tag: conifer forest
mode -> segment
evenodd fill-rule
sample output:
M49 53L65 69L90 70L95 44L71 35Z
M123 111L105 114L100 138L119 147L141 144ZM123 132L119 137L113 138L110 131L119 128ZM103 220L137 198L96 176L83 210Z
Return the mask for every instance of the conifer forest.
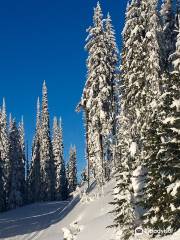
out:
M85 64L87 71L81 96L79 96L79 102L74 103L76 107L73 111L82 113L84 125L85 156L86 166L83 170L80 179L78 173L78 160L77 153L79 149L74 145L70 146L68 162L64 157L63 120L60 116L51 119L48 104L48 81L43 81L42 96L37 98L36 125L32 130L34 134L29 157L23 117L19 124L11 113L7 115L5 97L2 101L0 112L0 225L1 223L1 214L6 214L19 209L39 203L59 202L73 204L65 218L70 218L79 207L82 216L68 228L63 228L64 236L57 238L47 234L36 239L85 240L120 240L151 239L174 240L180 239L180 0L129 0L127 4L123 29L120 43L116 35L121 34L114 29L111 13L103 12L103 3L98 2L94 9L92 23L87 30L87 37L85 41L85 49L87 56ZM86 230L98 232L98 221L92 229L86 226L89 217L96 214L96 210L87 214L87 219L81 222L85 227L77 226L85 214L98 200L106 211L105 219L111 218L112 221L104 219L105 225L104 231L110 231L112 235L104 235L101 231L102 239L96 235L82 234ZM104 201L109 194L108 190L112 192L105 205Z

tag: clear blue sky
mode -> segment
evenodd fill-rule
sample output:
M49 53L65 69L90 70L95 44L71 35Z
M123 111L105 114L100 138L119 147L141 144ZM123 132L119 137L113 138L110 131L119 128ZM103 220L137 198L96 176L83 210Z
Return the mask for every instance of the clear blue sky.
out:
M67 159L70 143L77 145L79 170L85 166L84 152L85 144L82 114L75 113L75 107L80 99L86 76L86 67L85 63L87 55L84 49L86 34L86 30L92 22L93 8L97 2L96 0L31 0L8 0L1 1L0 12L0 98L5 97L7 106L8 113L12 112L13 116L19 121L23 114L25 122L26 138L31 143L35 127L36 103L37 98L41 93L42 83L45 78L49 94L49 108L51 116L51 125L53 115L62 116L64 129L65 155ZM102 0L101 3L104 14L110 12L117 35L118 45L120 45L120 37L124 22L124 17L127 0Z

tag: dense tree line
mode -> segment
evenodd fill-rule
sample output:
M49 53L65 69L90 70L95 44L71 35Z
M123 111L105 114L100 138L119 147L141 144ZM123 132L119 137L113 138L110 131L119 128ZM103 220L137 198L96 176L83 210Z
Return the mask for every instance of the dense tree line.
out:
M75 146L70 152L70 157L68 166L68 176L64 157L63 134L62 125L62 121L54 117L53 128L53 133L51 138L49 113L48 108L48 100L46 83L44 81L42 95L42 107L41 109L39 97L37 103L37 111L35 135L34 135L32 147L32 158L29 164L26 154L24 124L23 119L18 125L10 113L9 123L7 123L6 109L5 100L3 100L3 104L0 113L0 211L3 211L19 207L25 204L37 202L41 201L66 200L71 192L75 190L77 185L77 178L76 151Z
M114 225L121 233L122 239L130 239L134 234L136 228L141 227L152 230L157 230L152 233L153 238L160 229L160 235L165 235L177 231L180 226L180 168L179 164L180 154L180 11L179 1L167 0L162 1L154 0L131 0L128 4L125 19L125 25L122 35L123 44L119 68L118 53L116 45L115 36L110 17L104 19L99 2L94 10L93 26L88 29L89 34L87 40L86 48L88 52L87 67L87 79L78 109L83 109L86 129L86 134L88 169L88 178L92 172L100 186L104 183L113 168L116 167L116 186L114 190ZM161 2L161 9L158 8Z

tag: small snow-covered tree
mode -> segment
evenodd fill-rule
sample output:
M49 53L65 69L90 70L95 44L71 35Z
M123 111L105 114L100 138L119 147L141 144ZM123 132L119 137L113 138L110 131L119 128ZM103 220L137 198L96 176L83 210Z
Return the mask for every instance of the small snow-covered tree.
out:
M22 182L22 187L24 194L23 192L24 198L24 199L27 203L27 198L26 193L27 195L26 188L25 178L26 180L25 171L26 173L25 168L26 159L25 146L25 138L24 121L22 116L21 122L20 122L18 127L19 137L21 152L20 158L21 168L22 174L21 172Z
M54 120L53 129L53 151L55 166L55 173L56 177L55 184L55 196L56 200L66 200L68 196L68 190L67 183L65 166L63 152L63 144L62 127L62 123L61 118L59 124L57 119L55 116Z
M8 202L8 206L10 209L15 208L24 204L24 198L25 188L24 190L25 182L25 174L24 163L22 160L22 152L20 139L20 135L14 119L12 121L11 119L11 124L9 132L10 148L10 188Z
M47 89L45 81L44 80L42 95L43 95L42 100L42 105L41 126L41 132L40 141L41 139L40 146L40 152L41 180L41 196L42 200L53 200L55 192L54 188L55 184L55 173L53 155L52 145L51 141L50 132L49 113L48 108L48 102Z
M71 145L70 151L69 162L68 167L69 165L68 170L68 175L69 191L71 192L75 191L77 186L77 162L76 149L75 145L73 148Z

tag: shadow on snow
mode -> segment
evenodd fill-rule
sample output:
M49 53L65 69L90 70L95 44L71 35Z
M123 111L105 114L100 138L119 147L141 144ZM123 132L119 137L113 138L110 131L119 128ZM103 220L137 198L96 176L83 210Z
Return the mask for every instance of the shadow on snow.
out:
M37 203L29 205L13 210L3 213L0 214L0 239L5 239L11 237L19 236L24 235L30 235L37 232L44 230L48 228L52 225L55 224L63 219L76 205L80 200L79 196L76 196L75 198L70 201L60 202Z

